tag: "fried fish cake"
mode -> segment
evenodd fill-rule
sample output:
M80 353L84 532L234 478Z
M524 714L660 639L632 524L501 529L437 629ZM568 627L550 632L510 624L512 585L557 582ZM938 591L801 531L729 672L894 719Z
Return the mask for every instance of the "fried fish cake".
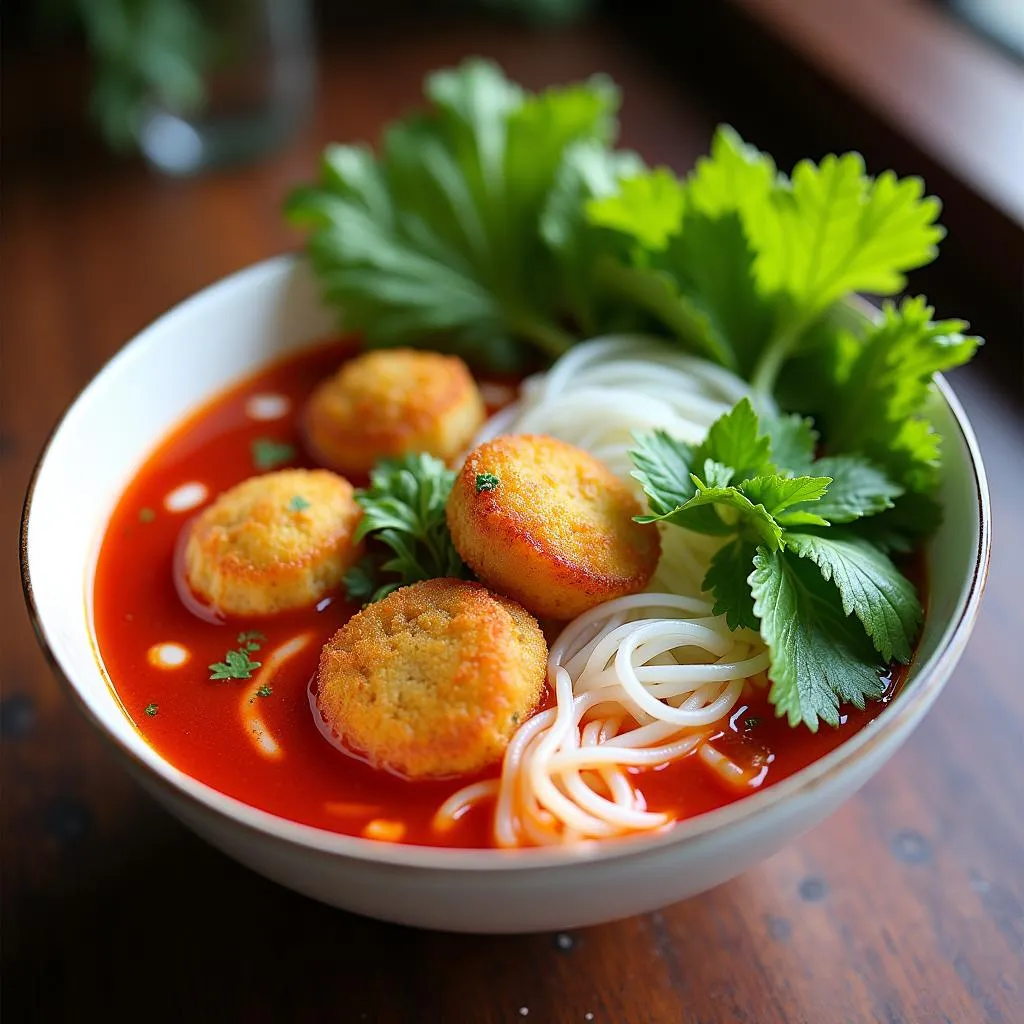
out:
M478 389L465 364L458 358L427 351L407 349L388 349L369 351L345 363L335 375L319 385L310 398L305 409L305 428L310 445L319 459L338 472L365 475L380 459L397 457L409 452L425 451L447 462L465 449L485 419L485 408Z
M347 480L329 471L290 469L253 477L224 492L192 522L184 553L185 575L189 586L199 598L225 614L234 616L271 614L312 604L341 583L343 575L360 554L352 536L362 514Z
M494 595L478 583L442 578L409 585L364 608L339 629L322 650L316 682L318 712L341 744L373 765L412 779L444 777L474 772L500 760L514 731L536 706L544 686L547 654L546 641L535 619L513 601Z
M484 584L516 600L536 616L567 620L611 599L643 590L654 573L661 552L657 528L633 522L642 509L628 487L601 462L573 445L544 435L510 435L485 442L469 453L447 503L447 519L456 550Z

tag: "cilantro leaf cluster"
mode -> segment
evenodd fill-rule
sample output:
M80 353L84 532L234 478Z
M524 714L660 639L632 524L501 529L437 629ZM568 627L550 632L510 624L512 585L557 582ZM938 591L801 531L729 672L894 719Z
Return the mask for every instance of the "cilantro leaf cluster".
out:
M240 632L236 638L237 649L227 650L224 661L212 663L208 667L210 681L217 681L237 679L249 679L254 671L261 667L262 662L252 659L251 654L260 650L266 638L262 633L256 630Z
M452 543L444 511L456 476L441 460L425 453L412 453L397 459L380 461L371 473L370 487L355 491L355 499L364 512L354 536L356 541L370 539L368 554L347 572L344 583L349 599L362 604L375 602L401 586L439 577L468 578L470 574Z
M892 661L908 663L923 616L915 589L881 548L854 531L855 524L892 508L904 489L860 453L815 458L815 435L808 422L797 415L770 420L765 426L746 397L713 424L701 445L689 445L658 431L638 437L632 457L651 510L639 522L665 522L724 539L704 579L704 588L715 596L714 613L726 615L729 627L759 630L772 655L770 702L795 725L800 722L815 730L820 719L837 726L840 703L848 701L859 707L881 694L880 672Z

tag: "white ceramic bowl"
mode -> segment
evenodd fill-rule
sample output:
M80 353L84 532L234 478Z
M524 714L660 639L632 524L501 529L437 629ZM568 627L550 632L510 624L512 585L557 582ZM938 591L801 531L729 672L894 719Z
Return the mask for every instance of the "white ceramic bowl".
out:
M94 565L105 525L119 495L160 439L193 408L277 356L322 338L333 330L334 317L322 308L303 262L284 256L254 266L213 285L160 318L115 356L68 409L44 451L26 498L22 537L22 569L26 598L42 645L78 703L143 786L192 829L231 856L268 877L317 899L355 912L411 925L472 932L515 932L567 928L601 922L664 906L728 880L820 821L878 771L928 711L959 659L976 618L989 556L988 494L979 452L963 411L942 381L931 416L945 443L944 524L931 545L929 610L920 649L901 694L874 721L832 753L781 783L727 807L682 823L666 834L610 842L587 850L465 851L394 845L325 832L262 812L210 788L173 767L146 744L119 708L95 644L91 612Z

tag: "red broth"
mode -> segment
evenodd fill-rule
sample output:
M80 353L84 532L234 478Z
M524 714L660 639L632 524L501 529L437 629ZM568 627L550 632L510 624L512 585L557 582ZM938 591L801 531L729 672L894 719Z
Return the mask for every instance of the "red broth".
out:
M203 783L262 810L334 832L360 836L375 818L403 824L405 843L466 848L491 846L489 801L471 808L444 834L432 829L433 814L446 798L469 781L408 782L338 752L321 735L313 721L306 693L323 643L356 610L337 594L314 608L260 619L214 623L197 616L181 602L172 575L178 536L197 510L169 511L164 498L186 483L202 484L210 498L259 471L253 463L252 443L263 439L295 448L294 467L315 465L303 451L299 414L306 396L352 352L351 343L335 342L288 357L227 391L182 423L154 452L118 502L100 549L95 584L95 626L100 653L124 710L149 744L172 764ZM760 786L775 784L835 748L878 714L884 702L864 709L844 708L841 728L822 727L816 735L775 718L763 692L748 692L713 741L716 747L759 768ZM691 757L644 773L640 783L649 807L684 819L732 802L753 790L732 789L698 757ZM299 635L307 636L306 645L266 678L256 671L251 680L210 682L208 666L223 659L242 630L257 629L267 637L255 658L267 661L276 649ZM260 421L249 416L246 404L256 395L282 395L290 409L282 418ZM174 643L188 652L187 662L165 668L151 660L155 647ZM887 680L886 701L897 690L898 678ZM497 777L498 767L481 777ZM256 692L266 682L271 692Z

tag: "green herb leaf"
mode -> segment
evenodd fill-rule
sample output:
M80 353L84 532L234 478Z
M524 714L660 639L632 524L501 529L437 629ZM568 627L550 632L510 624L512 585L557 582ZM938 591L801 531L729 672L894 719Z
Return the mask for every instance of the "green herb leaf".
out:
M794 169L791 186L777 186L770 194L770 208L744 220L758 254L757 271L762 286L767 292L784 291L800 309L821 311L846 294L861 291L884 295L899 292L905 285L904 271L932 262L945 231L935 223L942 205L933 197L925 197L922 179L913 177L900 180L890 170L873 179L866 175L863 158L857 153L826 156L819 165L804 159Z
M652 515L641 517L640 521L649 522L674 511L692 498L697 489L690 476L695 466L692 446L673 438L664 430L655 430L635 437L635 446L630 453L635 469L630 474L640 482L645 492Z
M746 480L739 486L751 502L763 505L771 516L781 525L790 526L798 524L830 525L820 514L820 500L830 487L831 478L827 476L782 477L776 474L766 474ZM813 506L814 513L800 510L800 505Z
M288 501L288 510L295 512L300 512L311 507L311 503L301 496L295 495Z
M936 486L940 439L923 415L932 391L932 375L968 362L981 342L979 338L963 335L966 324L958 320L931 322L933 311L922 298L912 298L898 305L885 304L880 322L868 330L862 340L845 337L845 362L832 399L821 415L831 450L862 453L905 490L927 493Z
M599 265L598 281L601 289L652 314L685 343L727 367L746 372L775 321L775 301L757 292L753 271L754 258L738 215L730 212L713 216L696 209L684 209L685 187L662 168L623 181L617 194L590 201L586 207L589 224L616 231L622 241L606 243L607 259Z
M644 524L670 519L675 523L700 533L725 536L735 532L735 525L724 523L712 507L690 507L685 515L676 514L694 498L698 491L692 471L694 453L690 445L670 437L665 431L654 431L635 438L636 447L630 452L635 468L631 474L641 483L646 495L651 514L636 517L637 521Z
M826 494L813 505L813 512L834 524L847 523L862 517L875 515L893 506L894 500L903 493L902 488L890 481L887 476L865 459L855 456L830 456L818 460L811 465L815 472L832 478Z
M296 451L294 447L286 443L278 442L268 438L257 438L250 443L250 452L252 461L255 468L261 471L268 471L294 460L296 456Z
M208 666L211 681L216 681L232 679L246 679L251 678L252 672L261 667L261 662L252 660L249 652L259 649L259 643L253 638L258 637L262 639L262 634L255 633L245 634L239 634L238 643L242 645L237 650L227 650L224 661L214 663Z
M499 486L500 482L497 476L487 473L477 474L475 481L475 489L477 493L493 491Z
M619 230L634 237L647 249L657 251L666 249L670 237L678 232L684 208L684 190L682 185L668 169L657 168L643 174L622 180L617 195L591 199L586 206L587 218L592 225Z
M350 601L363 605L369 602L378 588L377 581L381 559L375 557L371 554L366 554L356 563L351 566L345 574L343 580L343 585Z
M741 480L775 470L771 460L770 437L760 433L759 418L748 398L743 398L728 412L713 423L704 442L694 450L694 459L698 465L703 465L707 458L732 468L736 479Z
M541 214L540 227L542 238L561 266L560 298L572 320L577 324L583 337L594 336L604 329L643 326L639 323L633 325L622 319L620 310L610 311L606 290L595 286L596 268L606 254L608 243L604 232L588 223L585 213L586 200L617 193L619 180L639 174L644 168L643 161L632 152L611 152L601 143L591 140L573 142L566 150Z
M147 507L142 507L138 513L138 518L141 523L147 524L155 520L156 516L156 512L151 508Z
M839 725L839 704L845 700L863 708L866 699L877 699L882 693L880 674L882 666L859 622L844 615L837 590L822 578L815 565L787 551L770 551L762 547L756 552L750 582L761 633L772 655L770 699L779 715L786 715L791 726L802 722L815 732L820 719L833 726Z
M636 468L632 475L640 481L648 498L651 515L636 517L639 523L666 521L701 533L724 536L746 528L751 541L755 536L773 550L781 544L782 530L758 498L747 496L743 485L731 486L733 479L772 470L768 436L760 434L757 414L745 397L712 425L704 442L695 449L659 430L636 438L636 446L630 453ZM693 470L697 467L704 474L703 479Z
M398 587L424 580L441 577L469 578L469 572L452 544L444 510L456 475L439 460L425 453L413 453L398 459L381 461L372 472L369 488L356 491L355 498L364 513L355 534L356 541L369 537L389 552L389 556L365 558L346 573L345 582L349 598L354 601L369 602L379 600Z
M902 575L888 557L864 539L834 531L827 534L795 534L788 537L787 549L817 565L824 579L832 581L840 594L844 615L855 614L885 661L896 660L905 664L910 660L913 643L924 615L913 585Z
M762 504L752 502L738 487L707 487L696 477L697 494L681 507L661 518L665 521L703 532L736 532L738 528L744 527L772 550L778 549L782 542L782 529ZM710 511L709 506L730 510L737 515L731 522L720 518L724 531L710 531L704 527L704 517L692 516L693 511L699 513Z
M144 710L146 715L150 717L154 717L158 714L159 710L159 705L155 703L151 703L146 706Z
M561 266L541 235L541 218L569 147L580 141L607 145L615 131L616 89L604 78L532 95L506 79L494 64L475 60L428 76L424 89L433 109L412 116L386 130L379 161L364 147L329 147L319 183L293 192L285 210L294 224L313 228L307 250L328 301L343 308L348 326L362 330L371 344L444 346L467 355L474 363L508 367L522 362L531 347L555 357L577 340L562 327L564 289L560 287Z
M812 420L797 414L763 417L761 423L769 438L771 460L780 472L798 475L806 474L811 468L814 459L818 435L814 429ZM819 475L833 475L822 469Z
M271 696L273 692L272 687L266 684L259 687L256 691L256 697L265 698Z
M725 614L730 629L744 627L757 630L760 624L754 613L753 599L747 578L751 571L753 557L756 551L756 544L737 538L722 546L715 554L703 582L703 588L716 596L713 611L716 615Z

